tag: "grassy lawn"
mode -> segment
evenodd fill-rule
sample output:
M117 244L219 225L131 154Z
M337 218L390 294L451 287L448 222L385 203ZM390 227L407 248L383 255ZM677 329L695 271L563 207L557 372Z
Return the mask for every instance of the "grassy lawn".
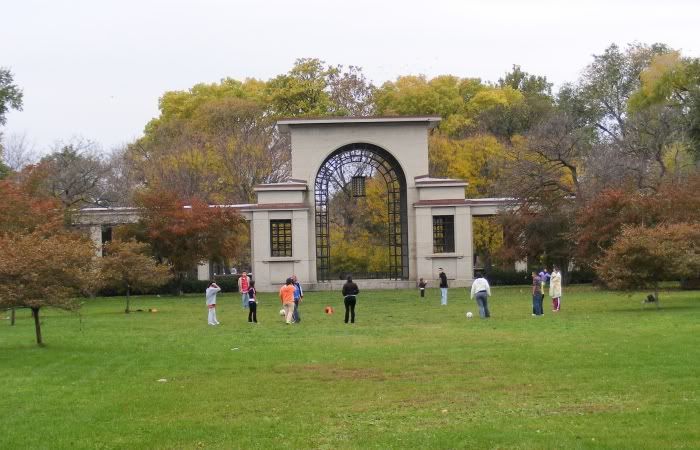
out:
M79 314L42 310L45 348L35 346L33 324L28 311L20 310L16 327L0 319L0 448L136 448L159 449L228 448L611 448L700 448L700 292L662 292L662 309L640 307L641 293L630 296L577 287L566 289L561 312L553 314L545 299L545 317L532 318L528 288L494 288L491 320L482 321L464 289L451 289L448 307L440 307L438 289L428 290L424 301L413 291L362 292L357 303L358 324L342 324L342 302L338 293L308 293L302 308L302 324L285 326L278 315L279 303L273 294L261 294L258 326L248 324L237 294L219 296L219 327L207 326L204 295L178 298L136 297L133 308L158 308L158 313L136 312L125 316L123 298L103 298L87 302ZM331 317L322 312L328 303L337 310ZM467 309L477 314L475 319L465 319Z

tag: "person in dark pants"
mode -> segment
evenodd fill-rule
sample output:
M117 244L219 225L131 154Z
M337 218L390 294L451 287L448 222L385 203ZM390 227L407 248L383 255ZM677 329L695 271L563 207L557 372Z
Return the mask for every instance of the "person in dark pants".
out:
M490 317L490 312L488 308L488 297L491 295L490 286L488 282L481 273L477 273L471 289L471 298L475 298L479 309L479 314L482 319Z
M248 294L249 298L249 306L248 323L257 323L257 303L256 296L255 281L250 281L249 286Z
M352 281L352 277L348 275L346 283L343 286L342 290L342 294L344 297L345 313L345 317L344 321L347 325L349 317L350 315L350 323L355 323L355 315L356 297L360 292L357 284Z
M543 308L542 285L542 280L535 271L532 272L533 284L532 290L533 312L532 316L543 316Z
M423 278L420 278L418 285L420 292L420 297L423 298L425 297L425 289L427 285Z
M296 275L292 275L293 286L295 287L294 298L294 303L293 322L297 323L301 322L301 319L299 311L299 306L303 299L303 290L298 280Z

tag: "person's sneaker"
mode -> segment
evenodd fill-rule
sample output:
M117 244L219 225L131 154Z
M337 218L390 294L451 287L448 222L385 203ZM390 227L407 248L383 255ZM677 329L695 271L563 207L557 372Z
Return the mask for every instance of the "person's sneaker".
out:
M532 316L533 317L535 317L537 315L533 313Z

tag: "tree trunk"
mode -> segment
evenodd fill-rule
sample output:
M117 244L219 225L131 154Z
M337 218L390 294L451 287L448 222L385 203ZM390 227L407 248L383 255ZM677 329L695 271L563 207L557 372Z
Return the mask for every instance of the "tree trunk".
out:
M130 313L130 286L127 286L126 293L126 306L125 313Z
M34 318L36 335L37 343L39 346L43 346L43 344L41 332L41 328L39 316L39 308L31 307L32 310Z
M16 321L16 310L13 306L13 308L11 308L10 323L11 326L14 326Z

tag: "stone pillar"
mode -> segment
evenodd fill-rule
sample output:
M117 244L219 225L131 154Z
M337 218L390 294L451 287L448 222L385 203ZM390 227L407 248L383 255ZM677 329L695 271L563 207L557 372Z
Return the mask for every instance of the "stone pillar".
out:
M202 261L204 262L200 262L197 266L197 279L200 280L209 280L210 278L210 263L207 261Z
M102 247L103 244L102 239L102 225L93 225L88 228L90 238L93 242L95 246L96 256L101 257L103 256Z
M457 262L457 273L455 274L456 284L460 286L469 285L473 280L473 244L472 221L471 209L468 205L455 208L455 251L458 256Z
M257 210L252 212L252 218L250 222L252 255L251 260L251 268L253 276L256 281L256 289L263 291L271 291L271 285L268 263L266 260L270 254L270 237L269 212L264 210Z

